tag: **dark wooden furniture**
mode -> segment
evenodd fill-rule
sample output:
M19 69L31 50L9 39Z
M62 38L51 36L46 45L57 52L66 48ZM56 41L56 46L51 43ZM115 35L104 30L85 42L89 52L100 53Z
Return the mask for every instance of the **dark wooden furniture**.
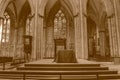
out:
M55 56L56 58L57 50L58 45L59 46L63 46L65 50L66 48L66 39L54 39L55 47Z
M0 57L0 63L4 64L3 65L3 70L5 70L5 63L10 62L14 61L13 60L13 57L6 57L2 56L4 57Z
M76 60L75 52L72 50L62 50L58 51L58 53L56 55L55 62L60 63L77 63L77 58Z
M25 35L23 36L24 40L24 49L25 55L24 56L25 60L29 61L30 57L28 56L31 56L32 48L32 36L28 35Z

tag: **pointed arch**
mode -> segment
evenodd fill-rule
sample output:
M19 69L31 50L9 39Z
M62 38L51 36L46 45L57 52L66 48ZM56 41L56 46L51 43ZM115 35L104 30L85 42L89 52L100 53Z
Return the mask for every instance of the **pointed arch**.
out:
M67 3L63 0L62 1L58 0L55 0L55 1L51 3L51 2L48 1L45 8L44 15L45 13L45 19L47 20L51 20L49 19L53 20L56 13L60 10L62 10L62 11L65 15L65 16L68 20L73 19L74 15L71 8L70 8L69 4L65 4ZM46 21L49 22L51 21ZM52 5L51 6L51 4L52 4Z
M73 15L79 14L78 13L78 9L76 4L78 4L74 1L70 0L60 0L62 3L62 4L67 6L71 11ZM52 2L55 1L53 2L60 1L58 0L43 0L39 2L39 8L38 13L42 16L44 16L44 11L46 6L48 2ZM50 6L52 7L55 3Z
M11 2L13 2L13 0L2 0L0 4L0 11L1 9L0 16L2 17L6 8L9 4ZM31 8L31 13L34 14L35 10L34 12L35 9L32 1L34 0L27 0Z
M35 12L34 3L33 5L33 0L27 0L30 6L31 10L31 14L34 14Z
M31 8L29 3L27 2L29 1L26 1L21 9L21 10L18 16L20 22L20 19L26 19L27 17L31 12Z
M112 7L114 7L111 1L112 0L100 0L101 3L103 3L104 9L106 12L108 17L114 14L114 8ZM86 0L86 3L85 7L88 8L86 7L89 1L93 1L96 2L98 0ZM87 10L88 9L84 10L87 11ZM99 11L99 10L98 9L98 11ZM86 12L85 11L85 13L86 13Z
M4 13L5 10L9 3L10 2L13 0L2 0L0 4L0 11L1 9L0 13L0 17L3 17Z

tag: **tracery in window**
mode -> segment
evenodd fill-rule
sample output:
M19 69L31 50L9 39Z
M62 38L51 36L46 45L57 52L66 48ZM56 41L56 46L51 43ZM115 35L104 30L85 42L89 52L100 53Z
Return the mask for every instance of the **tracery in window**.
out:
M54 38L57 39L62 39L66 38L66 19L64 14L60 9L55 16L54 21Z
M10 36L10 17L6 11L4 14L3 24L1 24L0 29L0 34L1 32L0 37L0 41L3 43L9 42Z
M32 35L32 31L31 22L31 17L30 16L32 15L29 14L27 19L26 22L26 35Z

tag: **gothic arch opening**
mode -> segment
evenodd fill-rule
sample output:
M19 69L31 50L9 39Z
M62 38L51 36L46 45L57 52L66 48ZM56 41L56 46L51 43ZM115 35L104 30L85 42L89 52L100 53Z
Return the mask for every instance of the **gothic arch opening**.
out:
M14 42L14 36L13 35L15 31L15 16L16 16L13 11L9 6L14 4L13 3L12 3L8 4L8 5L5 10L3 14L3 17L0 18L0 56L13 57L14 55L13 51L14 53L14 46L13 48Z
M17 35L18 33L17 37L17 41L16 45L19 46L21 45L21 47L18 47L20 48L16 51L21 53L17 53L21 55L22 58L23 56L26 60L30 60L32 52L32 41L31 40L27 41L29 40L26 41L26 38L32 39L33 33L32 28L34 27L32 26L31 25L32 16L31 13L31 8L29 2L26 0L21 8L21 9L18 14L18 26L17 31L18 31ZM27 46L25 45L28 44Z
M5 53L2 54L1 52L2 55L9 56L15 58L23 58L25 57L23 49L24 48L23 43L24 45L23 39L23 35L27 34L26 33L26 26L29 26L25 24L28 22L26 22L29 17L30 12L31 14L31 9L29 4L27 0L19 0L21 1L16 0L14 1L9 2L9 3L6 8L4 12L4 17L0 19L0 24L2 28L2 33L1 31L2 35L1 40L1 44L5 44L1 46L1 47L5 48L1 50Z
M87 22L88 36L88 55L89 59L103 60L107 61L105 60L109 60L110 56L110 52L109 33L107 19L107 15L104 4L103 2L94 0L92 1L93 0L88 0L87 7L87 14L88 14L87 18ZM99 9L101 9L101 12L99 12ZM99 5L96 5L97 4Z
M96 35L97 32L96 31L97 27L96 29L96 24L91 18L87 18L87 24L88 38L88 54L89 58L94 57L94 56L96 53L96 46L95 45L97 37L96 38L97 33ZM98 45L99 45L99 44L98 43Z
M74 35L75 35L74 31L73 14L70 9L69 5L66 5L64 1L65 0L61 1L59 0L55 0L51 2L48 1L48 2L45 8L45 20L44 20L46 25L45 26L46 41L45 44L46 50L44 51L46 51L44 55L44 56L48 58L49 57L54 58L55 56L55 40L57 39L61 39L63 40L64 38L66 45L65 44L66 48L66 49L70 49L74 50ZM59 47L58 50L64 49L63 48L63 47Z

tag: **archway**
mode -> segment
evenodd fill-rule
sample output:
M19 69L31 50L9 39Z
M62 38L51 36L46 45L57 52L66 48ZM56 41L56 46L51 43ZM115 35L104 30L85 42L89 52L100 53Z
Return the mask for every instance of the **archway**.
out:
M46 40L45 44L46 46L45 50L46 48L45 52L46 51L44 55L47 58L54 58L55 52L55 44L54 40L57 39L65 39L66 41L66 49L70 49L74 50L74 43L75 45L74 41L75 43L74 38L75 33L74 31L73 14L69 7L69 5L66 5L64 1L61 1L58 0L54 1L51 2L49 0L48 2L45 9L45 20L46 26L45 24L46 29L45 27L46 31L45 29L46 33L45 31L46 35ZM58 28L59 25L59 30ZM53 5L50 5L51 4Z
M96 24L92 19L88 17L87 20L87 24L88 38L88 52L89 60L90 58L95 56L97 52L96 47L96 43L97 39L96 41L97 37L97 28ZM98 43L98 45L99 45L99 44Z
M18 33L17 37L17 41L16 45L20 46L22 47L19 47L18 51L16 51L21 53L21 57L26 58L24 59L29 61L31 59L32 51L32 41L33 31L32 30L33 26L31 26L32 14L31 16L32 12L31 14L31 8L29 2L26 0L22 7L21 8L20 13L18 15L18 22L17 35Z
M93 60L94 58L97 60L108 60L110 57L110 49L109 36L108 32L109 34L107 19L107 14L106 9L103 2L101 1L97 1L93 0L95 1L88 0L87 7L87 12L88 16L86 17L88 17L87 22L88 26L87 24L88 30L88 45L89 51L88 55L89 53L89 58L93 57L92 58ZM101 12L99 12L99 9L101 9ZM97 4L99 5L94 5Z
M8 35L9 35L9 42L8 41L6 37L6 42L7 42L5 47L7 46L6 50L6 54L8 51L9 55L10 56L14 58L22 58L22 59L24 58L23 47L24 47L23 44L23 35L25 35L26 22L29 14L31 13L31 9L29 4L27 0L26 1L22 0L24 1L21 0L20 3L21 1L21 5L20 5L18 10L18 6L19 2L20 1L16 2L18 0L13 1L11 1L4 3L6 4L8 3L7 7L5 6L3 7L6 7L4 13L5 14L7 12L9 16L9 18L6 20L6 17L3 21L5 22L5 20L8 21L9 21L9 19L10 17L10 25L8 24L9 22L7 22L4 24L3 25L3 26L8 25L11 27L9 28L10 30L8 32L10 33L8 34L7 33L7 30L5 35L7 37L6 35ZM4 8L3 9L4 11ZM2 12L1 13L2 15Z

